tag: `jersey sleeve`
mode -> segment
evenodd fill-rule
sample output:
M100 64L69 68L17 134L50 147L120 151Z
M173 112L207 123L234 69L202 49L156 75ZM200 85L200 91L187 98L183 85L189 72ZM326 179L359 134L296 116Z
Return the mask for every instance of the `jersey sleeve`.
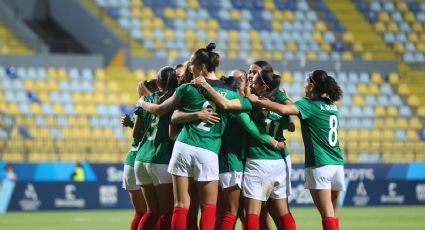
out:
M287 95L285 95L287 94L281 91L279 89L276 94L276 100L280 103L282 103L289 99Z
M242 110L243 112L247 112L252 111L252 104L248 98L242 98L240 99L239 99L242 106Z
M295 101L295 106L296 106L300 113L300 115L299 115L302 120L307 119L311 116L311 102L306 98L302 98L302 99L296 102Z
M271 140L272 137L270 135L261 132L255 123L249 116L247 113L240 113L236 115L236 117L237 119L247 132L253 137L258 140L262 142L267 143Z

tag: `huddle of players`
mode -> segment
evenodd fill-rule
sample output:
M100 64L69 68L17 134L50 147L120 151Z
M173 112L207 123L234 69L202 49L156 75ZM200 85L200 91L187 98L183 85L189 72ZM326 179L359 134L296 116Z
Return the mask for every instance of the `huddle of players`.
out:
M122 117L123 126L132 127L134 140L125 160L123 186L128 191L136 212L130 229L198 229L197 220L198 208L201 207L200 229L233 229L238 216L246 229L270 228L267 218L269 212L278 229L296 229L296 225L288 206L288 197L291 192L290 174L291 170L291 160L284 141L283 130L295 131L289 115L297 115L300 119L305 148L305 187L309 190L322 217L322 229L338 229L336 210L339 192L344 189L343 160L337 137L338 127L338 112L334 102L342 98L342 92L333 77L327 75L325 71L316 70L307 77L305 85L305 97L294 103L280 87L280 76L274 74L272 66L263 60L251 64L248 75L242 70L234 70L231 77L218 79L214 72L219 64L219 54L214 52L215 44L211 42L207 47L197 50L186 64L178 68L164 67L159 70L155 85L139 85L139 99L134 117ZM145 97L147 87L152 93Z

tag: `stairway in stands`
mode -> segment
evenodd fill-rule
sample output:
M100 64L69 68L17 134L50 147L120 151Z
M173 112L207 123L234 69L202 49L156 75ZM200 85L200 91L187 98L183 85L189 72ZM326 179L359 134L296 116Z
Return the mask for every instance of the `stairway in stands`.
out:
M355 6L351 0L340 0L336 1L332 0L325 0L328 6L334 13L338 19L343 23L347 30L345 39L352 40L354 43L354 49L363 52L363 58L367 60L396 60L396 56L394 52L387 46L381 37L373 30L372 25L368 23L361 13L357 10Z

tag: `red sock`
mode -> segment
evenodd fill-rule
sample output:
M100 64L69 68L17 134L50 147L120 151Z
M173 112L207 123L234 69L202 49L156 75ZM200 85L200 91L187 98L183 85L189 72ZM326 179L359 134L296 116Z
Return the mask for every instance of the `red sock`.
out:
M188 230L198 230L197 222L197 218L195 217L188 216L187 219Z
M247 230L258 230L260 229L259 222L259 216L255 214L247 214L246 217L246 226L245 226Z
M339 229L339 220L337 217L335 218L336 220L337 229Z
M131 223L131 225L130 229L133 230L137 230L138 228L139 223L144 214L145 213L140 213L136 212Z
M171 228L171 221L172 215L170 214L162 214L158 219L156 225L156 229L159 230L170 230Z
M294 219L291 213L288 213L284 215L281 218L281 219L283 227L283 229L288 230L296 230L296 224Z
M216 219L216 205L210 204L205 204L201 206L201 215L200 228L203 230L213 230L214 228L215 223Z
M138 230L149 230L154 229L156 228L156 224L159 217L160 216L156 213L150 212L152 211L147 211L143 216L139 223Z
M230 212L226 212L222 219L221 224L221 230L234 230L235 225L236 223L237 217L231 213Z
M186 230L187 226L187 221L188 209L181 207L175 206L174 209L171 224L171 229L176 230Z
M338 230L337 219L338 218L332 217L324 217L326 218L322 219L322 225L324 230Z

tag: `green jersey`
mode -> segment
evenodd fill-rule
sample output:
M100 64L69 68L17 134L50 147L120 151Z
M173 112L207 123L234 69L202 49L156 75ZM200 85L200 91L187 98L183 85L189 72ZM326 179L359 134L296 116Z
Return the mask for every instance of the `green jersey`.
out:
M312 99L304 98L295 103L295 105L298 109L300 114L302 134L305 148L305 167L316 167L324 165L343 165L344 162L338 139L338 109L334 102L328 102L322 98L316 98Z
M264 130L271 136L275 138L276 140L280 141L284 140L283 134L283 130L288 128L290 121L290 117L285 115L283 116L276 113L270 111L267 115L260 119L255 120L256 124ZM286 147L280 151L274 149L274 148L259 141L251 138L249 142L250 143L249 147L248 158L253 159L264 159L273 160L282 159L289 155L288 151Z
M183 84L176 89L176 95L182 106L184 112L195 112L206 108L210 108L219 114L220 118L219 123L211 124L201 121L195 121L184 125L177 138L178 141L194 146L209 150L217 154L219 151L221 143L221 138L228 120L229 111L225 111L217 107L214 102L202 93L196 86L189 84ZM207 80L212 87L228 99L233 99L240 98L238 94L232 90L229 86L218 80ZM241 101L244 110L251 108L251 104L246 103L246 101Z
M219 154L219 172L221 173L237 171L238 172L242 172L245 159L245 153L246 139L247 137L246 132L242 126L237 120L236 118L230 118L222 137L222 143Z
M285 93L280 91L279 89L276 94L276 101L280 103L281 103L289 99Z
M171 118L172 112L159 116L146 112L143 118L143 126L145 130L145 134L142 139L143 144L139 148L136 160L146 163L164 164L168 164L170 160L173 145L172 141L169 137L169 125ZM148 97L144 99L153 103L157 103L161 95L157 92Z
M124 161L124 164L127 165L134 167L134 164L139 146L140 142L141 141L133 138L133 141L130 147L130 149L126 155L126 157ZM132 115L131 120L133 124L135 123L137 119L137 115L135 114ZM141 130L143 136L143 129L142 131Z

